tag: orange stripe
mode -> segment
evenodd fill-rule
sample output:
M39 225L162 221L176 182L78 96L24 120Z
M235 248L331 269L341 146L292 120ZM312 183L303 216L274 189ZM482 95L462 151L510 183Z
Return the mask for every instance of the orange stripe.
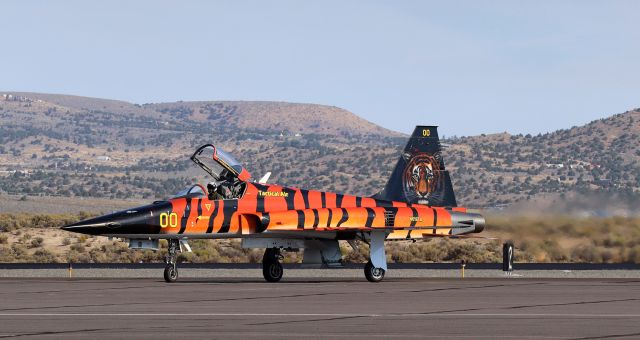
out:
M248 184L243 198L238 201L238 212L242 213L251 212L257 212L257 195L258 191L256 187L252 184Z
M229 233L236 234L240 232L240 227L238 215L236 212L234 212L231 217L230 222Z
M407 203L403 202L393 201L392 204L393 207L406 207L408 206Z
M319 217L319 221L317 229L319 230L323 230L326 227L329 214L328 211L328 209L320 209L318 212Z
M341 207L346 208L355 207L356 205L356 197L354 196L349 196L345 195L343 198L342 204Z
M437 222L436 226L440 227L441 226L445 226L445 227L453 225L452 224L451 214L445 209L443 208L436 208L437 212Z
M326 208L335 208L336 206L336 194L327 192L325 195L326 199Z
M309 204L309 208L313 208L318 209L322 208L321 205L321 193L317 191L309 191L308 194Z
M304 199L300 190L298 189L297 189L294 194L293 200L294 204L294 209L300 210L305 209Z
M282 197L268 196L264 198L265 211L269 212L276 211L282 211L287 210L286 198ZM282 192L282 187L278 186L270 186L268 189L269 192Z
M375 207L376 205L375 201L373 198L363 197L362 200L361 205L362 203L362 207Z

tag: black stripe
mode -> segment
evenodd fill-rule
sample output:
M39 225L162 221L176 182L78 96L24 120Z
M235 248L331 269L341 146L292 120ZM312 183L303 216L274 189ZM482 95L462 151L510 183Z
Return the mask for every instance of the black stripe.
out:
M225 203L223 206L223 222L220 230L219 233L225 233L229 232L231 218L235 210L230 201L225 201Z
M395 224L395 220L398 209L399 208L393 207L384 207L385 213L390 212L392 217L392 218L389 222L391 223L387 223L387 220L386 215L388 214L385 214L385 226L389 227L390 226L394 226Z
M342 209L342 216L336 227L340 227L344 222L346 222L349 216L347 209L343 208Z
M321 192L321 208L326 208L326 194L325 192Z
M265 210L265 202L264 204L265 197L260 195L261 190L262 191L266 191L266 187L261 185L255 185L258 190L257 197L257 202L256 211L259 212L264 212Z
M197 213L196 222L198 222L198 221L202 215L202 199L196 199L198 200L197 209Z
M326 227L329 228L332 220L332 209L328 209L328 216L327 223Z
M264 197L258 196L257 199L256 211L259 212L265 212L265 210Z
M416 225L417 220L418 216L418 214L417 210L413 207L411 207L412 214L412 218L410 222L410 226L412 227Z
M373 222L376 214L375 215L375 211L371 208L367 208L369 207L365 208L367 212L367 219L365 223L365 227L367 228L371 228Z
M437 224L437 210L435 208L431 208L433 209L433 213L434 219L433 217L433 222L434 228Z
M434 208L432 208L433 212L433 217L434 215L433 222L433 230L432 234L436 234L436 232L437 226L436 228L437 220L437 210Z
M300 192L302 196L304 201L305 209L309 209L309 192L305 190L301 190Z
M214 226L214 220L218 213L219 207L220 206L219 202L214 202L214 208L212 213L209 219L209 223L207 231L207 233L212 233Z
M295 208L294 204L295 198L295 193L298 191L288 188L284 188L283 186L282 191L283 192L287 193L287 195L285 198L286 203L287 205L287 209L290 210L294 210Z
M255 232L260 233L267 229L270 222L270 217L269 213L263 213L260 222L261 222L260 227L261 228L255 230L257 231Z
M187 223L187 221L189 217L191 209L190 208L191 202L191 198L186 198L186 203L182 218L181 219L179 234L183 234L186 229Z
M375 203L376 207L392 207L392 204L390 202L381 200L375 199Z
M305 215L303 210L297 210L297 217L298 219L297 224L298 222L297 227L299 229L304 229L305 219Z
M344 195L340 194L337 194L336 197L336 206L337 208L341 208L342 206L342 202L344 198Z
M357 196L356 199L356 207L361 207L362 205L362 197Z
M312 209L312 211L314 215L314 219L313 228L316 229L319 223L319 214L317 209Z

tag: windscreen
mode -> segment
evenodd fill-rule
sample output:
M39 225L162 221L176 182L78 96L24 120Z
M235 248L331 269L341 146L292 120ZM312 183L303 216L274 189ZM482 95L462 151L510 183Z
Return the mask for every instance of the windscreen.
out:
M188 197L192 198L197 197L197 198L206 196L204 189L201 185L193 185L189 187L184 189L173 196L173 198L184 197Z

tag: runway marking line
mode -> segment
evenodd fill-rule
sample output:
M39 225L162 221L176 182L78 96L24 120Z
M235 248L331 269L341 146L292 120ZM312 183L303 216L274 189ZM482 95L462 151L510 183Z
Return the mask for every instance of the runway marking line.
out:
M436 314L424 313L401 313L379 314L336 313L305 313L301 314L291 313L0 313L0 317L5 316L55 316L64 317L69 316L73 317L84 316L151 316L173 316L178 317L183 316L187 317L202 316L244 316L257 317L261 316L268 317L356 317L439 317L561 317L569 317L588 318L592 317L605 318L618 318L622 317L633 318L640 318L640 314L590 314L542 313L440 313Z

